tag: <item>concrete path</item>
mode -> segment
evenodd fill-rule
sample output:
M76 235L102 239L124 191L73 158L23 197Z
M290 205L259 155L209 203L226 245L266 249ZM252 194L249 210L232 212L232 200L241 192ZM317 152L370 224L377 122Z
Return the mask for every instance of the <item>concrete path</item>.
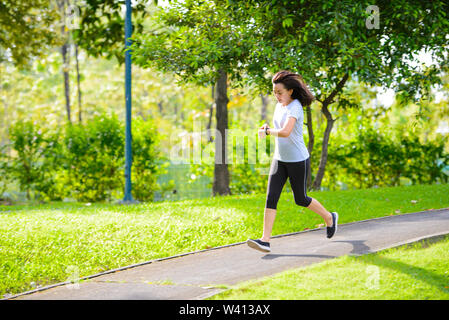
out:
M331 239L327 239L323 228L274 237L271 242L272 253L265 254L250 248L244 243L240 243L183 255L166 259L161 259L88 277L89 279L73 284L60 284L11 297L11 299L93 299L97 300L106 299L134 300L149 299L153 300L190 299L203 299L221 291L224 285L233 285L243 281L271 275L288 269L301 267L328 259L350 254L359 255L397 246L426 238L449 234L449 208L386 217L339 225L337 234Z

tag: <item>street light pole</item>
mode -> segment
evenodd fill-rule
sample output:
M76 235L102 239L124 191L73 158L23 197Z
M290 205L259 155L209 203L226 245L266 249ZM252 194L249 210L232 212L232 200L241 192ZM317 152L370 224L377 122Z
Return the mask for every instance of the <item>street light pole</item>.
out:
M132 108L131 99L131 55L128 49L131 43L129 39L132 33L131 12L131 0L126 0L125 29L125 91L126 113L125 145L125 187L124 198L121 203L134 203L138 202L133 199L131 192L132 185L131 184L132 149L131 119L131 106Z

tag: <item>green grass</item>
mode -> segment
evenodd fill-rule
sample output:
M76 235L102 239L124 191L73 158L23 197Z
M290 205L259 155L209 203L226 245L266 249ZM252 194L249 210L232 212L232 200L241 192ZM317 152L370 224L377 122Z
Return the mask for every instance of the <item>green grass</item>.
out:
M394 248L371 254L360 256L345 256L303 268L289 270L270 277L266 277L258 280L245 282L210 298L210 300L232 300L236 299L249 300L306 300L351 299L362 300L366 299L373 300L423 300L427 299L436 300L449 300L449 237L445 237L443 241L427 246L425 242L418 243L405 247Z
M80 277L136 263L187 252L243 241L248 238L261 237L265 194L241 195L169 202L145 203L132 206L124 206L108 204L92 204L54 203L45 205L21 206L0 206L0 297L6 293L13 294L33 289L36 286L43 286L67 280L75 269ZM330 211L338 211L340 224L378 217L429 209L449 207L449 184L441 185L425 185L359 190L312 192L308 194L317 199ZM315 228L324 222L319 216L308 209L295 205L292 194L283 192L278 205L278 213L272 235L282 234Z

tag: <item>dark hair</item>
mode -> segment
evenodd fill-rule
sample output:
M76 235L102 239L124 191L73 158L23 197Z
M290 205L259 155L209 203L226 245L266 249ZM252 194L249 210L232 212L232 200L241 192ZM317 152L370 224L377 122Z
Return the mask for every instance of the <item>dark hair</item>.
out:
M292 99L298 99L303 106L307 106L311 104L315 99L315 97L310 91L300 75L291 72L286 70L283 70L278 72L273 76L272 81L273 84L282 83L287 90L293 89L293 92L291 96Z

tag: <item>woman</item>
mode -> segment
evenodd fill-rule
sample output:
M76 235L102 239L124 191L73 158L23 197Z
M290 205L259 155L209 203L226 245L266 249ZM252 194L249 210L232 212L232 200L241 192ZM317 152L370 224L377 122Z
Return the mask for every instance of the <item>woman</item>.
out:
M268 180L267 193L264 215L263 235L259 240L248 239L247 244L252 248L265 252L270 252L270 238L276 214L277 203L286 180L289 179L294 196L295 204L308 208L321 216L324 220L327 227L327 238L331 238L337 230L338 216L337 212L329 212L315 199L307 196L306 190L307 174L310 163L310 157L304 142L302 132L304 115L302 107L310 105L315 98L298 74L283 70L276 73L272 78L273 92L278 102L275 109L273 120L274 128L270 128L266 123L259 130L259 136L271 135L275 136L275 149Z

